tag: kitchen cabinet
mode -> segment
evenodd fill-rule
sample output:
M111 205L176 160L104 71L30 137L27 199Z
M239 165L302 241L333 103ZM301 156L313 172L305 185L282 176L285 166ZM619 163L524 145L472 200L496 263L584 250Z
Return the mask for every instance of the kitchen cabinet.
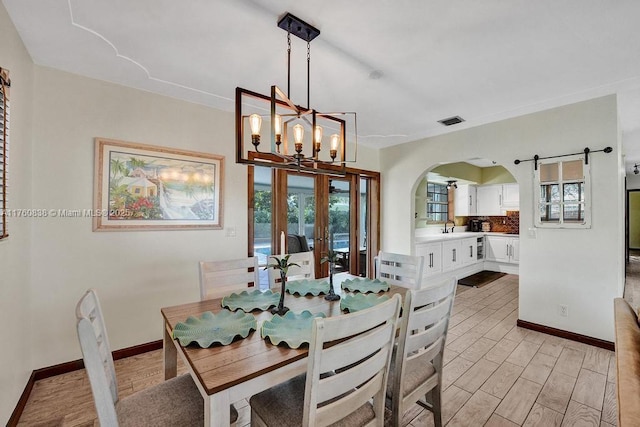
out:
M472 185L460 184L454 192L454 212L455 216L475 216L477 211L476 204L476 186Z
M460 240L453 240L451 241L446 241L442 243L442 271L445 272L450 271L457 268L460 263L459 257L460 255Z
M487 253L486 258L487 261L492 261L515 264L519 263L519 237L507 236L486 236L485 240L486 240Z
M460 260L462 265L468 265L474 263L478 261L477 257L478 239L474 237L465 239L460 241Z
M477 209L477 215L482 216L498 216L503 215L502 210L502 195L503 185L482 185L477 187L476 191L477 195L477 199L476 203Z
M438 242L436 243L424 243L416 245L416 255L425 257L424 258L423 277L433 276L442 272L442 244Z
M471 264L477 261L477 238L473 237L474 238L469 238L447 241L442 242L442 272L450 271L463 266Z
M519 184L503 184L503 188L502 193L503 193L502 200L502 208L505 210L519 210Z
M487 185L477 186L476 191L476 197L477 215L482 216L505 216L507 210L519 210L519 185L517 184Z

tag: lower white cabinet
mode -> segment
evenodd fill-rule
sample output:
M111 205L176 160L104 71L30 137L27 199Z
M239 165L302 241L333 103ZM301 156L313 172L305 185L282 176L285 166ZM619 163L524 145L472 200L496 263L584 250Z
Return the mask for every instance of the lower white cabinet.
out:
M510 236L486 236L486 243L487 251L486 260L507 263L512 263L516 264L519 263L519 238Z
M425 243L416 245L416 256L424 256L424 265L423 276L426 277L438 274L442 272L442 243L438 242L439 243Z
M477 238L473 237L459 240L446 241L442 243L442 271L444 272L449 271L477 262Z

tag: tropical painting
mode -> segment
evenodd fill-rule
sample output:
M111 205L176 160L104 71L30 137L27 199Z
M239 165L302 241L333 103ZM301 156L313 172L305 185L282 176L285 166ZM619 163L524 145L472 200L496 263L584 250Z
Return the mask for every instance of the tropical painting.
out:
M94 229L123 229L171 228L175 229L196 227L201 228L222 228L220 215L221 211L221 201L223 156L101 139L96 139L96 166L97 170L96 207L97 215L94 216Z

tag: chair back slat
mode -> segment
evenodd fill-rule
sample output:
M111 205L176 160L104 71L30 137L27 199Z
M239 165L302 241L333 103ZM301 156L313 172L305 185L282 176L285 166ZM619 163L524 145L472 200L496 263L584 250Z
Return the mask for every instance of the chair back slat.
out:
M101 425L118 426L118 422L115 405L118 400L118 391L114 365L100 304L95 290L89 289L76 305L77 331L85 366L90 382L96 408Z
M442 357L445 345L447 331L457 283L457 279L453 278L431 287L422 289L411 290L406 294L395 362L394 369L394 381L390 388L390 392L394 425L400 425L403 414L410 406L414 405L417 399L424 396L435 387L439 387L442 383ZM407 368L408 362L412 362L412 369L425 369L425 379L421 384L417 384L412 390L407 390L405 386L405 376L409 373ZM437 415L436 426L441 422L441 416ZM433 391L440 394L440 387ZM412 376L420 373L412 370ZM436 400L440 402L439 395ZM427 372L433 372L430 376Z
M372 399L377 425L382 426L384 418L384 396L395 333L400 307L400 296L396 295L391 299L371 308L346 315L314 319L309 350L309 358L305 388L305 396L303 418L303 426L324 426L329 425L345 417ZM336 371L333 375L322 376L320 375Z
M290 253L289 263L294 263L299 265L297 266L293 266L289 268L287 275L287 280L315 279L315 260L313 251L306 252ZM280 288L280 271L272 268L268 268L269 284L270 288ZM269 263L274 260L269 259Z
M245 290L249 287L254 286L257 290L259 287L259 270L257 257L250 257L240 259L217 261L202 261L199 263L200 279L200 296L202 300L217 298L225 296L233 292Z
M385 281L391 285L396 285L411 289L419 289L421 285L422 275L423 271L424 257L420 256L413 256L380 251L378 255L375 259L376 278Z
M448 327L448 323L447 319L442 319L441 321L427 329L419 330L418 331L414 330L414 333L407 337L406 342L406 354L410 354L430 346L440 338L446 335L446 328Z

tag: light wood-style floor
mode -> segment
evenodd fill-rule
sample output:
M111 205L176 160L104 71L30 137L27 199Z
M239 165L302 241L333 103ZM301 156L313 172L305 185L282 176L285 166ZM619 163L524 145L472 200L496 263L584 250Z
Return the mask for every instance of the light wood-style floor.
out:
M447 426L596 426L605 427L616 424L615 380L615 364L613 352L516 327L518 300L518 276L508 275L479 289L459 286L451 319L445 355L443 413ZM87 377L82 370L37 382L19 424L23 426L94 426L95 412ZM162 380L161 350L115 362L122 397ZM404 425L412 427L433 426L432 414L416 405L405 414ZM247 401L236 403L240 416L238 426L248 425L251 419Z

